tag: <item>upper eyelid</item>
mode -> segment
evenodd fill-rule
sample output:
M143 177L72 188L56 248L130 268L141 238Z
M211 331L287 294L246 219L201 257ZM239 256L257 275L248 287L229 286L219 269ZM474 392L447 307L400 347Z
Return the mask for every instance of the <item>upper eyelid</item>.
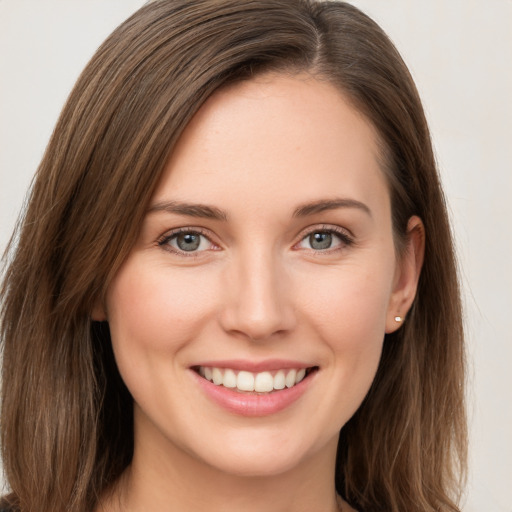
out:
M213 242L211 232L203 228L195 227L191 227L185 226L187 227L182 227L166 230L162 235L158 237L158 241L166 240L172 237L181 233L196 233L201 235Z
M314 232L334 232L335 234L344 235L352 240L356 237L349 228L331 224L314 224L316 225L309 226L301 230L297 237L300 240Z

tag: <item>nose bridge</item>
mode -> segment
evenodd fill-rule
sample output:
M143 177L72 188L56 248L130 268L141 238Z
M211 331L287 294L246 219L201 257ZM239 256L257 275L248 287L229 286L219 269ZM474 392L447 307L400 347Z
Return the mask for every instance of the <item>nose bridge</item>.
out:
M287 284L287 280L279 257L268 246L262 250L249 250L241 252L238 257L233 261L227 285L230 289L229 296L223 315L225 330L241 333L253 340L265 339L277 333L281 333L292 329L295 322L292 302Z

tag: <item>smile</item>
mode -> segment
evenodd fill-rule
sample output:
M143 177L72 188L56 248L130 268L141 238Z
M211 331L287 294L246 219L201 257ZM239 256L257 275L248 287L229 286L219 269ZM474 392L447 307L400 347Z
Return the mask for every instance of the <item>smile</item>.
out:
M190 367L190 372L204 396L214 403L230 413L243 416L254 417L259 417L278 413L288 408L306 394L314 385L319 370L318 366L306 367L276 360L257 363L234 361L219 362L211 364L204 364Z
M300 383L314 368L302 368L282 369L271 371L264 371L255 373L247 371L215 367L201 366L196 370L203 378L218 386L222 386L236 391L243 392L269 393L282 390L286 388L291 388Z

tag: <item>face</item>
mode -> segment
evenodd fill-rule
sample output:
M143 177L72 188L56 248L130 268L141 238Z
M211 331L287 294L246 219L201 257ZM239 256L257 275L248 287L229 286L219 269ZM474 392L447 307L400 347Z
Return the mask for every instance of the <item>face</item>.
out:
M109 322L115 356L122 376L135 401L136 452L141 447L239 475L264 475L281 473L335 452L339 430L360 406L376 373L385 333L393 330L403 302L404 280L393 244L389 194L379 159L375 130L331 84L306 76L267 75L217 91L199 111L180 138L153 198L136 244L109 288L104 313Z

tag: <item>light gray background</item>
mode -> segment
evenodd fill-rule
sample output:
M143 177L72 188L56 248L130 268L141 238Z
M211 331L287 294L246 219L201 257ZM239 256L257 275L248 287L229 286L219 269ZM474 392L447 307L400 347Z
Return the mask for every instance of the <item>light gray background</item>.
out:
M402 53L415 78L426 108L451 212L461 265L469 346L470 372L469 400L471 421L471 475L464 511L512 512L512 128L512 0L352 0L381 24ZM76 78L97 47L113 28L145 2L138 0L0 0L0 250L6 245L25 194L61 108Z

